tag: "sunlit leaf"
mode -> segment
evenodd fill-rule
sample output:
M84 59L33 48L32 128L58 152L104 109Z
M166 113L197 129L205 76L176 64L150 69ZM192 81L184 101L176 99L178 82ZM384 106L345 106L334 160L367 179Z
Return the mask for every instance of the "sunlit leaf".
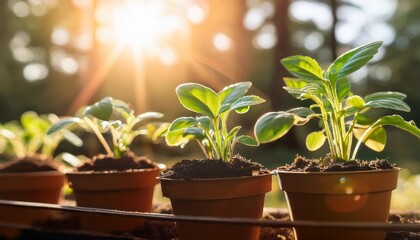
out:
M336 84L336 90L338 99L341 103L341 101L349 96L351 90L351 86L348 78L342 78L338 80Z
M169 125L168 130L165 137L166 143L170 146L177 146L184 145L192 138L194 134L193 135L192 131L186 134L186 133L189 129L194 128L197 126L198 122L195 118L191 117L182 117L175 120Z
M248 108L250 106L260 104L264 102L265 102L265 100L257 96L253 95L247 95L249 96L244 96L236 100L231 106L231 110L237 110L242 109L242 111L239 111L239 113L245 113L243 110L244 108Z
M411 111L410 107L402 100L395 98L389 98L385 99L380 99L372 100L368 102L366 102L365 106L367 107L378 108L382 108L393 109L393 110L409 112Z
M186 83L180 85L176 88L176 92L181 103L185 108L197 113L212 117L213 118L217 116L220 109L220 105L219 98L218 94L211 89L207 87L200 84L194 83Z
M246 135L242 135L237 138L237 140L238 142L248 146L259 146L259 145L258 141L254 138L250 136Z
M406 94L398 92L388 91L386 92L377 92L372 94L366 95L364 99L365 101L366 102L383 99L390 98L395 98L400 100L404 100L407 96Z
M365 101L361 97L357 95L353 95L348 98L347 97L346 104L348 107L352 107L361 110L359 109L363 109L365 106Z
M387 135L385 129L382 127L378 127L370 134L368 138L363 141L366 146L373 150L377 152L381 152L385 147L387 139ZM353 128L353 133L356 138L356 139L360 139L366 129L360 128Z
M79 118L71 117L67 118L64 118L60 120L51 127L47 132L47 134L52 134L63 129L67 128L76 123L80 123L83 121Z
M283 79L285 83L285 86L291 88L300 89L308 84L304 81L298 78L290 78L286 77L284 78Z
M64 130L63 133L63 137L69 142L73 145L79 147L81 147L83 145L83 141L75 134L70 131Z
M297 55L285 58L281 60L282 65L294 76L305 81L312 82L317 81L321 81L323 78L323 71L316 61L310 57Z
M113 106L112 101L114 100L110 97L107 97L89 106L84 110L83 115L83 116L87 116L90 115L98 119L106 121L110 120L111 117L113 112Z
M175 119L170 125L167 131L175 131L197 125L198 121L196 118L190 117L182 117Z
M239 82L241 83L237 83L224 87L219 93L221 104L223 105L235 102L236 101L240 98L244 96L251 86L253 84L250 82Z
M316 131L318 132L313 132L308 135L306 139L306 146L308 150L313 151L317 150L323 146L326 140L326 136L322 133L324 132Z
M224 141L229 142L233 140L234 139L241 128L240 126L237 126L231 129L231 130L224 140Z
M294 123L294 114L289 113L285 112L270 112L261 116L257 121L254 129L255 135L260 143L265 143L274 141L280 138L286 134L292 127Z
M307 117L312 115L316 113L312 110L312 109L304 107L297 107L299 108L294 108L286 111L289 113L292 113L302 118L307 118Z
M369 43L353 49L347 52L340 56L332 63L328 69L330 79L339 79L345 77L361 68L369 62L378 51L378 50L382 44L381 40L376 42Z

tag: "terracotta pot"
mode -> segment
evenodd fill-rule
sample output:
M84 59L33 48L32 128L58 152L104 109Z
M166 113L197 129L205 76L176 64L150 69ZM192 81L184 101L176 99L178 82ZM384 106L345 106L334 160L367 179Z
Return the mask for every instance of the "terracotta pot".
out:
M74 192L77 206L120 210L142 212L150 212L152 209L152 205L154 186L158 183L157 179L160 169L145 169L120 172L82 172L66 173L69 183ZM137 218L127 218L123 217L89 214L85 214L81 215L81 227L86 230L106 232L125 231L131 230L141 225L145 221Z
M318 173L278 171L278 176L280 188L285 192L292 220L323 221L364 222L387 222L390 208L391 191L395 189L397 185L399 168L386 170L359 171L349 172L330 172ZM348 229L314 228L296 228L295 233L298 240L320 239L327 240L351 240L355 239L362 240L384 240L387 232L379 231Z
M217 179L181 180L161 179L161 183L163 196L170 198L173 210L175 215L209 216L218 217L230 217L261 218L264 205L264 194L271 191L272 175L267 174L259 176ZM256 226L191 222L176 222L177 232L180 240L230 240L234 239L249 240L254 240L259 239L260 226Z
M62 195L62 188L65 183L65 176L63 173L56 171L48 171L43 172L13 173L0 173L0 199L7 200L23 201L47 203L58 204ZM36 221L47 218L53 215L54 211L47 210L8 206L0 206L0 222L15 223L25 225L30 225ZM0 236L2 235L11 238L16 236L20 233L17 229L0 228Z

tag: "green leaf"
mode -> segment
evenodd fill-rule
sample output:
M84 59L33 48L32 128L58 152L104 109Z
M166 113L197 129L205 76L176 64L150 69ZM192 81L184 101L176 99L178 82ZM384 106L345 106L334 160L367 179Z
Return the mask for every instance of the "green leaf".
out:
M224 140L225 142L229 142L233 140L234 139L241 128L240 126L237 126L231 129L231 130Z
M413 121L408 122L404 120L401 116L397 115L389 115L391 116L386 116L379 119L374 123L368 127L366 131L364 131L362 136L360 137L358 142L353 152L353 154L352 158L354 159L362 142L365 142L367 138L368 140L370 137L372 133L376 131L377 128L380 127L387 125L396 127L406 131L410 133L419 138L420 138L420 130L415 124Z
M411 110L409 106L402 100L395 98L389 98L385 99L380 99L372 100L368 102L366 102L365 107L380 108L384 108L391 109L395 110L400 111L410 112Z
M159 125L158 126L153 133L151 137L151 140L155 142L157 141L159 137L164 137L167 132L169 128L170 123L163 123Z
M253 84L250 82L239 82L241 83L236 83L225 87L219 92L220 100L221 104L223 105L235 102L236 101L240 98L244 96L251 86Z
M312 109L303 107L298 107L300 108L294 108L287 111L287 113L291 113L294 114L295 118L294 124L297 125L302 125L306 123L316 116L316 114Z
M305 81L314 82L323 80L323 71L316 61L310 57L297 55L285 58L281 60L282 65L294 76Z
M308 135L306 139L306 147L309 149L307 150L313 151L317 150L323 146L326 140L326 136L320 131L316 131L318 132L313 132Z
M312 109L304 107L297 107L299 108L294 108L287 111L287 113L291 113L296 115L301 118L306 118L316 113L312 110Z
M371 149L377 152L381 152L385 147L387 139L387 135L385 129L382 127L378 127L370 134L368 138L363 141L366 146ZM354 128L353 131L354 136L359 140L363 134L366 129L360 128Z
M65 139L73 145L78 147L82 147L83 143L82 139L81 139L75 134L70 131L64 130L63 133L63 138Z
M348 97L350 93L351 87L350 83L348 78L342 78L338 80L336 84L336 88L337 96L340 102L344 99Z
M214 118L218 116L220 108L219 98L218 94L211 89L207 87L200 84L194 83L187 83L179 85L176 89L176 92L181 103L185 108L194 112L208 116Z
M264 102L265 102L265 100L257 96L253 95L247 95L249 96L244 96L238 99L231 105L230 109L232 110L236 110L240 109L247 108L250 106L260 104ZM239 113L244 113L243 111Z
M296 78L291 78L285 77L283 79L285 83L286 87L298 89L300 89L308 84L304 81L300 79Z
M365 101L361 97L357 95L354 95L346 99L346 105L351 108L351 107L354 108L361 110L362 109L365 107Z
M193 139L197 139L201 140L205 137L205 133L204 133L203 129L202 129L198 127L190 127L185 129L183 134L184 138L186 138L190 140Z
M270 112L261 116L257 121L254 129L255 135L257 138L258 142L263 143L271 142L276 140L280 138L286 134L292 127L294 123L294 118L295 120L294 114L289 113L285 112Z
M189 128L187 127L195 126L198 124L198 120L196 118L192 117L182 117L175 119L170 125L167 131L176 131L182 129Z
M47 132L48 135L52 134L56 132L69 127L76 123L82 124L81 123L84 121L79 118L71 117L67 118L64 118L55 123Z
M110 120L111 117L113 112L113 106L112 101L114 100L110 97L107 97L89 106L84 110L83 115L83 116L87 116L90 115L98 119L106 121Z
M246 135L242 135L238 137L237 140L239 143L249 146L255 146L253 147L259 146L259 144L257 140L250 136Z
M212 129L212 125L211 121L209 117L198 117L197 120L200 126L205 129L209 131Z
M365 102L367 102L377 100L392 98L395 98L400 100L404 100L407 96L406 94L398 92L386 91L388 92L379 92L368 95L364 97Z
M136 116L136 118L138 121L142 121L147 119L156 118L162 118L163 116L163 114L158 112L147 112L140 114Z
M192 136L190 131L187 135L185 134L188 129L194 128L196 127L198 122L195 118L191 117L182 117L177 119L176 119L169 125L167 133L165 137L166 143L170 146L182 146L186 144L191 138Z
M248 105L247 107L243 107L241 108L235 109L235 113L236 112L239 114L243 114L248 112L250 108Z
M305 92L299 89L286 87L283 87L283 89L284 89L291 95L295 98L297 99L301 99L301 97Z
M111 102L114 111L115 110L117 112L122 113L122 114L127 120L127 117L134 113L134 110L131 109L128 104L121 100L116 99L112 99Z
M372 125L373 127L377 126L388 125L396 127L406 131L420 138L420 130L415 124L413 121L408 121L410 122L405 121L401 116L397 115L393 115L389 116L386 116L379 119Z
M356 71L368 63L378 51L378 50L382 44L381 40L376 42L366 44L351 50L338 57L330 66L328 69L330 79L339 79L347 76L352 73Z

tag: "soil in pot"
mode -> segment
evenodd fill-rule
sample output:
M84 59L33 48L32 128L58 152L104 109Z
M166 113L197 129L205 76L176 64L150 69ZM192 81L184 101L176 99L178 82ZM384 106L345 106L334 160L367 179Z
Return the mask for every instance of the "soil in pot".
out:
M384 159L380 159L369 161L357 160L338 162L332 162L330 156L326 156L325 158L317 159L307 159L301 156L297 156L291 164L287 164L283 166L279 166L277 170L297 172L329 172L352 171L377 170L382 169L391 169L397 166L390 163Z
M151 211L152 205L154 186L158 183L157 178L160 171L157 164L145 157L138 157L133 152L128 152L118 159L105 155L96 156L92 160L79 167L73 173L67 173L70 186L73 188L76 200L78 206L121 210L128 211L147 212ZM86 230L106 232L123 231L127 231L139 226L144 222L140 219L127 219L114 216L97 216L90 214L86 214L81 216L81 224Z
M264 202L264 195L271 190L271 185L272 177L269 171L261 165L247 160L237 154L230 163L214 160L184 160L176 164L169 170L163 173L161 177L161 183L163 196L170 198L174 214L179 215L229 217L261 218ZM235 225L197 222L183 222L181 221L176 224L179 240L206 239L235 239L250 240L258 239L260 228L256 226Z
M331 163L329 156L316 160L309 160L298 156L292 164L279 168L277 173L279 178L279 186L285 193L293 220L326 221L380 222L386 222L389 212L391 191L396 188L399 169L385 160L363 161L359 160L346 162ZM304 240L316 238L327 240L338 239L356 239L383 240L386 232L380 231L352 231L343 229L332 230L309 228L296 228L297 240Z
M14 173L33 172L54 171L58 171L58 164L49 159L43 159L39 156L37 155L33 155L35 156L26 156L22 158L16 158L0 166L0 173Z
M118 159L115 159L114 157L106 155L102 155L94 156L91 161L89 161L80 166L75 169L76 172L85 172L89 171L102 172L107 172L123 171L139 169L150 169L157 168L157 164L152 161L146 157L142 156L137 156L132 152L128 152L122 156Z
M187 180L194 179L226 178L249 176L261 175L270 173L270 171L260 164L255 162L252 162L246 159L239 155L236 155L230 163L214 160L209 159L199 160L183 160L177 163L169 169L165 171L161 174L160 178L179 179Z
M43 159L38 155L24 157L20 159L14 159L3 165L0 169L0 199L7 200L23 201L49 203L56 204L60 201L62 194L61 190L65 182L65 177L63 173L59 172L57 164L48 159ZM22 224L29 224L34 222L51 216L53 212L48 210L38 209L29 209L6 206L0 206L0 221ZM0 228L0 232L4 235L11 237L17 235L19 231L5 228Z

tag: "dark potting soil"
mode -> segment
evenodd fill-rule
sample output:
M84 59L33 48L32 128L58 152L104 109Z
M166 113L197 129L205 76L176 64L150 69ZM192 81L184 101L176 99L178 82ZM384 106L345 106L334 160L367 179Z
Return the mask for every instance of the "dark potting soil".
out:
M2 166L0 168L0 173L19 173L29 172L52 171L57 171L58 167L58 165L51 160L49 159L44 159L37 155L33 155L35 156L28 156L21 158L16 158L6 163Z
M100 155L93 157L91 161L85 163L81 166L75 170L79 172L84 171L122 171L138 169L147 169L156 168L158 165L146 157L142 156L136 156L133 152L128 152L122 156L118 159L108 155Z
M195 179L218 178L224 178L237 177L258 175L271 173L270 171L259 163L253 162L239 155L235 155L230 163L217 160L206 159L202 160L183 160L179 162L174 165L169 169L163 172L160 177L162 178L179 179Z
M335 162L331 161L331 157L327 156L325 158L317 159L307 159L301 156L297 156L291 164L287 164L283 166L278 167L278 170L292 171L299 172L327 172L350 171L372 170L387 169L391 169L397 166L390 163L384 159L380 159L368 161L358 160L345 161L341 161Z

